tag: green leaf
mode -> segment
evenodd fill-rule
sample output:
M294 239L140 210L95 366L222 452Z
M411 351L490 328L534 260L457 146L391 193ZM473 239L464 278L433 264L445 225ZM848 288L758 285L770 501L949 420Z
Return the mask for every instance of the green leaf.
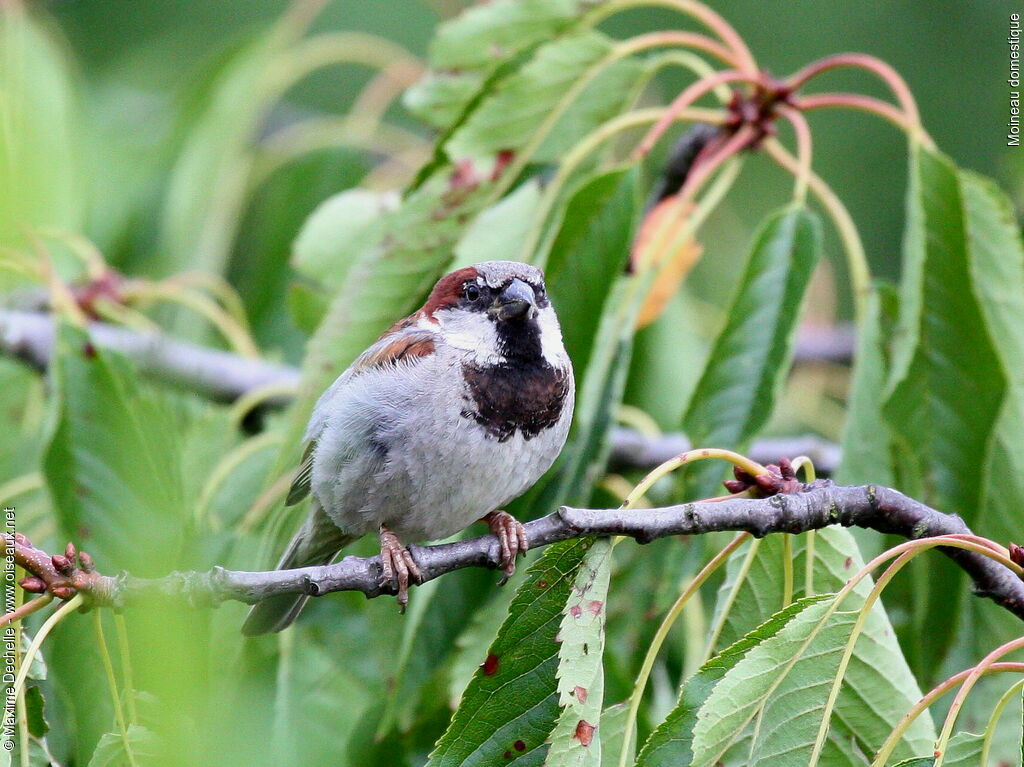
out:
M703 374L693 394L683 422L683 429L694 446L741 449L764 425L772 413L777 394L788 374L795 330L798 325L807 286L821 250L820 226L817 217L803 209L790 207L770 215L759 228L739 287L730 307L726 324L716 339ZM698 466L689 470L687 485L699 497L710 495L722 473L720 466Z
M880 603L876 603L867 617L835 706L834 721L844 723L852 739L837 746L853 759L857 749L867 753L876 751L890 733L893 724L921 698L921 691L904 657L887 614ZM783 559L786 555L781 535L775 535L761 541L756 556L725 620L720 636L722 643L734 642L781 606L783 594ZM815 532L813 586L816 592L837 592L864 564L852 534L844 528L830 527ZM929 747L935 736L930 716L925 713L909 728L896 752L897 757L905 757ZM792 566L795 576L794 597L803 598L807 539L806 535L792 538ZM720 588L715 620L720 622L722 605L736 583L747 549L746 545L729 559L725 580ZM843 610L858 610L873 586L873 579L867 578L860 582L843 604Z
M407 198L399 208L376 218L354 235L350 249L361 256L351 267L330 305L325 319L311 341L304 369L311 390L320 392L394 321L414 310L433 284L444 272L450 260L452 249L464 230L466 221L480 209L488 184L460 187L457 182L439 174Z
M592 544L592 540L575 540L553 545L527 572L527 579L514 598L508 614L482 665L468 686L446 732L437 743L428 763L429 767L448 767L491 764L540 765L546 752L545 742L558 714L558 694L556 688L559 644L556 640L562 617L562 609L569 595L582 559Z
M1019 534L1015 511L1024 501L1024 453L1021 449L1021 436L1024 432L1024 294L1017 287L1024 284L1024 248L1011 201L990 181L974 173L960 172L967 237L972 257L970 266L978 292L980 308L992 337L998 340L995 348L1008 383L1007 394L997 421L984 494L984 507L974 528L998 540L1008 540Z
M65 325L58 327L51 375L54 427L43 457L42 472L53 504L59 539L71 540L94 557L99 571L116 573L126 569L134 575L161 577L176 569L194 569L208 562L195 530L184 471L185 429L190 422L188 400L158 393L140 381L138 373L125 359L94 344L82 330ZM175 603L137 606L125 615L132 657L160 658L160 664L147 664L138 685L161 700L160 720L152 726L164 739L173 729L184 754L196 739L177 729L190 717L198 716L207 703L201 692L217 682L205 672L209 649L210 612ZM83 691L64 700L76 729L76 762L85 763L98 737L110 727L109 697L95 642L91 621L68 620L48 641L54 643L47 658L53 686Z
M288 286L286 296L287 307L291 320L298 329L308 335L312 335L321 324L326 314L330 299L326 291L314 285L301 281L295 281Z
M449 698L452 710L457 708L469 683L487 654L488 648L502 626L515 593L513 589L506 587L497 591L486 604L475 612L466 628L456 640L456 648L449 677Z
M577 0L498 0L484 5L471 6L456 18L440 25L430 47L430 71L404 95L403 104L417 117L438 128L445 128L453 124L464 111L492 73L501 65L532 46L551 39L576 20Z
M823 624L832 601L813 598L799 604L800 608L776 633L760 642L722 676L701 707L693 731L693 766L707 767L716 763L732 743L754 719L774 694L786 692L790 676L798 682L812 687L822 685L817 670L829 671L832 659L838 665L839 653L852 625L853 618L846 614L834 614Z
M24 701L27 724L29 734L36 738L43 738L48 732L50 727L45 717L45 702L41 688L37 685L31 685L25 688Z
M249 146L266 107L265 80L268 64L282 49L285 39L281 29L270 29L257 35L245 45L239 47L211 77L200 112L192 125L172 171L161 219L155 271L161 276L189 268L223 273L241 214L251 162Z
M40 649L33 658L27 677L28 679L36 681L43 681L47 679L48 675L48 671L44 656L44 652ZM26 647L30 646L33 640L31 634L22 628L22 646Z
M917 465L925 501L946 512L959 514L970 524L976 519L981 493L982 473L965 469L985 462L989 440L1007 384L977 296L978 286L972 275L973 261L963 214L964 199L955 167L944 157L921 148L914 155L908 203L908 230L904 248L904 272L897 342L894 349L890 394L885 404L885 416L900 437L902 452Z
M566 343L574 362L578 393L573 430L559 466L561 472L556 503L586 503L595 484L604 472L609 448L606 437L623 394L630 358L635 320L652 275L648 273L622 276L620 267L626 250L619 250L617 244L631 241L637 210L637 174L628 173L622 176L612 175L597 184L613 182L615 194L596 218L584 217L583 221L592 222L595 238L569 236L564 240L567 250L561 261L551 264L549 282L553 303L562 311L562 302L581 309L577 315L582 323L586 312L598 317L592 339L579 337ZM613 232L615 237L602 240L601 234ZM578 198L579 203L588 198L588 194Z
M959 515L976 530L984 498L985 465L989 462L992 437L1008 385L979 296L981 288L975 272L977 257L965 216L965 194L955 166L945 157L919 147L912 158L899 323L884 414L893 431L901 464L900 486L933 507ZM953 638L965 589L963 573L953 566L930 564L927 572L915 568L918 581L914 619L919 638L912 655L914 667L926 680L939 668Z
M392 690L385 703L385 707L377 729L377 740L382 739L396 723L404 730L408 730L410 726L410 704L416 700L416 690L405 689L409 683L407 672L413 650L423 644L416 641L423 628L424 620L440 584L438 579L422 585L416 592L418 598L413 601L402 627L402 639L392 670L391 682Z
M296 764L349 764L346 754L362 716L378 702L373 689L357 676L358 652L340 651L329 643L304 640L301 644L301 662L287 664L282 673L287 674L278 686L275 706L279 714L273 725L285 731L274 733L275 745L280 750L272 755L286 757ZM374 739L374 725L364 722L368 739ZM224 725L231 727L231 718Z
M827 600L825 595L797 601L776 613L739 640L707 661L682 687L677 705L649 737L637 759L637 767L673 767L690 764L693 757L694 731L704 705L720 681L755 648L765 641L778 635L786 626L807 609Z
M106 733L101 738L89 762L87 767L124 767L131 763L128 757L125 741L119 733ZM127 729L127 745L136 759L142 758L143 763L146 757L152 757L156 755L157 738L152 732L139 725L129 725Z
M53 767L60 764L51 753L46 739L31 737L26 744L15 742L13 749L9 752L3 749L0 755L0 766L6 767L11 764L23 765L27 764L31 767ZM23 746L27 746L27 761L22 761Z
M305 221L293 245L293 265L298 272L320 283L333 293L340 288L351 265L358 260L360 253L353 246L359 239L360 233L372 222L397 207L399 201L394 194L358 189L349 189L334 195L321 203Z
M7 3L0 12L0 120L5 140L0 141L0 188L18 191L0 195L0 247L17 248L28 244L27 235L39 228L47 227L71 232L80 231L84 216L84 195L78 180L81 169L76 133L78 128L72 80L64 53L51 36L28 12L29 5Z
M172 568L182 566L190 510L186 507L180 463L180 429L165 402L139 382L137 373L126 360L93 344L86 333L64 324L58 329L52 377L58 396L58 424L44 456L43 471L64 536L92 554L100 571L113 572L128 568L134 575L163 575Z
M1024 499L1024 451L1020 448L1024 427L1024 294L1017 287L1024 283L1024 257L1019 230L1011 201L991 181L969 171L958 171L965 224L971 259L971 270L982 313L995 345L1008 385L990 445L990 453L984 476L982 507L972 526L977 532L998 541L1020 541L1019 515ZM991 649L1020 636L1020 620L977 599L967 598L963 603L948 662L957 668L974 664ZM1000 679L983 679L968 698L961 716L961 721L983 721L1005 689ZM1015 763L1020 756L1019 721L1011 734L1005 726L997 728L990 755L991 762Z
M943 763L944 767L976 767L979 763L983 746L983 737L972 733L960 732L950 738ZM926 756L907 759L897 763L894 767L932 767L936 760L934 756Z
M463 72L459 71L449 72L428 71L421 79L404 93L402 103L409 112L430 125L439 128L446 128L456 122L484 84L485 78L481 73L473 71Z
M808 763L817 738L822 717L846 645L856 619L855 612L836 613L807 648L789 671L767 697L755 719L753 736L748 751L750 764L804 765Z
M484 70L494 65L495 61L555 35L575 20L577 9L577 0L496 0L490 3L469 8L456 18L440 25L430 46L430 64L437 69L471 69Z
M564 322L562 328L565 345L576 370L583 371L587 368L605 305L616 281L625 269L638 202L638 177L636 171L626 168L617 168L598 173L584 180L570 195L563 214L553 235L546 266L547 289L560 316L572 320ZM544 262L544 254L534 256Z
M602 738L601 719L604 691L604 662L603 655L609 579L611 566L612 541L605 538L596 540L584 558L565 606L560 631L559 663L557 673L560 714L554 729L548 739L550 746L545 763L546 767L600 767L602 756Z
M522 250L525 239L533 220L534 213L540 198L540 185L537 179L531 179L521 185L494 205L481 212L470 225L455 247L455 259L450 268L454 269L494 259L499 257L514 260Z
M283 349L297 356L310 331L298 335L288 315L287 295L294 271L289 261L296 239L296 234L321 203L341 189L351 188L361 180L369 169L370 162L352 149L335 148L317 151L292 160L252 188L245 201L243 217L233 244L227 278L238 292L257 343L265 347ZM325 239L317 238L310 246L311 259L322 258L326 261L321 268L325 279L336 287L354 257L348 253L331 261L333 251Z
M882 331L881 302L877 289L872 289L865 298L864 316L859 324L847 413L842 439L842 462L835 478L839 484L855 484L874 483L889 486L894 485L890 453L890 436L882 412L886 381L885 338Z
M622 746L626 733L626 724L628 717L629 701L609 706L602 712L601 721L600 741L602 750L601 767L618 767ZM630 740L630 748L627 757L627 764L632 764L636 757L636 728L634 722Z
M579 389L579 403L576 409L574 427L560 464L559 503L585 503L597 481L604 472L609 447L605 438L613 422L616 409L621 400L629 365L632 322L639 305L631 306L631 289L635 288L638 277L619 279L614 288L598 328L598 340Z
M621 111L629 86L642 73L642 66L636 62L621 59L606 68L574 98L573 89L612 52L612 41L596 31L584 31L554 40L538 48L533 57L516 72L500 81L455 131L445 145L445 150L454 162L470 161L476 166L489 167L497 153L504 151L518 151L530 143L541 126L548 125L546 136L532 159L539 162L556 160L584 136L603 122Z

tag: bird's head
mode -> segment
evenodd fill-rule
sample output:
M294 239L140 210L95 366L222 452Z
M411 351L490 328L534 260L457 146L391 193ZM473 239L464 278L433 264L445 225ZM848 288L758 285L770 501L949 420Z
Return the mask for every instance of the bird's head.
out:
M524 263L507 261L491 261L460 269L445 276L434 287L423 309L424 315L437 324L447 343L472 353L479 362L500 362L506 360L544 359L552 363L563 359L565 355L558 321L546 291L543 273L538 268Z

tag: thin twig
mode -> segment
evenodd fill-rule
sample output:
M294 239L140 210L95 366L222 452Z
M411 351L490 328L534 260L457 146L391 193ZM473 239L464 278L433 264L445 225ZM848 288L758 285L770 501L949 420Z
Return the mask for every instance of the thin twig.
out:
M597 510L566 507L525 525L530 549L573 538L612 535L630 536L642 544L663 537L726 531L746 531L758 537L780 532L796 534L836 524L868 528L914 539L971 532L959 517L941 513L894 490L879 486L837 486L821 480L805 486L801 492L760 499L727 499L714 504L690 503L648 510ZM90 605L118 607L159 598L184 599L195 605L215 605L227 599L249 603L288 592L316 596L337 591L360 591L369 598L396 593L393 584L382 582L380 556L365 558L349 556L334 564L281 571L245 572L217 567L207 572L184 572L153 579L80 573L79 590L87 593ZM451 543L409 547L425 582L465 567L500 568L500 544L495 536L489 535ZM979 553L945 547L941 549L972 578L976 595L987 597L1024 620L1024 582L1011 570ZM27 542L19 541L15 558L29 571L43 559ZM77 574L65 581L75 586Z
M300 377L299 371L292 367L254 360L176 340L166 335L138 332L95 321L89 325L91 339L100 347L114 350L130 358L143 373L219 401L235 401L257 391L273 390L279 393L260 402L262 406L285 406L293 397L286 390L296 390ZM54 338L54 321L48 314L0 309L0 353L20 359L38 369L46 369L52 357ZM692 447L689 440L678 432L651 439L626 428L612 432L611 465L613 469L634 468L649 469ZM855 338L851 326L841 325L836 327L804 326L798 335L795 350L795 361L845 362L851 358ZM823 475L835 473L841 453L835 445L814 436L779 440L768 439L755 442L748 453L759 463L774 463L780 456L808 454Z
M140 369L157 378L183 387L216 400L233 401L243 394L271 383L298 385L299 375L297 369L207 348L176 340L164 334L139 332L100 322L88 323L89 333L93 343L103 348L114 350L132 359ZM0 309L0 353L20 359L38 369L46 369L52 357L55 339L55 322L48 314Z

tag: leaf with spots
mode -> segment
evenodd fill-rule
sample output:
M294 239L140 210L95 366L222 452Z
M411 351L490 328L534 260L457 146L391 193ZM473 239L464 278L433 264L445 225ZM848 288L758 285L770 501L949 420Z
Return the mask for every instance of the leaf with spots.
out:
M558 672L559 718L548 740L550 747L546 763L547 767L599 767L602 753L601 720L604 686L603 652L605 636L606 605L611 564L612 542L605 538L596 541L583 560L566 604L559 633L560 642Z
M447 730L437 743L429 758L428 767L458 767L473 765L512 764L521 767L542 765L547 751L546 741L559 710L556 682L560 645L556 640L560 627L563 608L577 577L580 564L592 544L591 540L575 540L551 546L527 572L527 578L512 601L507 618L466 690Z

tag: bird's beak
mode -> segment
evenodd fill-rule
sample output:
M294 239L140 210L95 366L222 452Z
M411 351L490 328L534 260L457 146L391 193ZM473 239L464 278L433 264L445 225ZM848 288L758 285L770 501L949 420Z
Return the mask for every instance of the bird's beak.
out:
M502 321L526 316L536 305L536 300L533 288L523 280L516 278L498 295L489 310L490 315Z

